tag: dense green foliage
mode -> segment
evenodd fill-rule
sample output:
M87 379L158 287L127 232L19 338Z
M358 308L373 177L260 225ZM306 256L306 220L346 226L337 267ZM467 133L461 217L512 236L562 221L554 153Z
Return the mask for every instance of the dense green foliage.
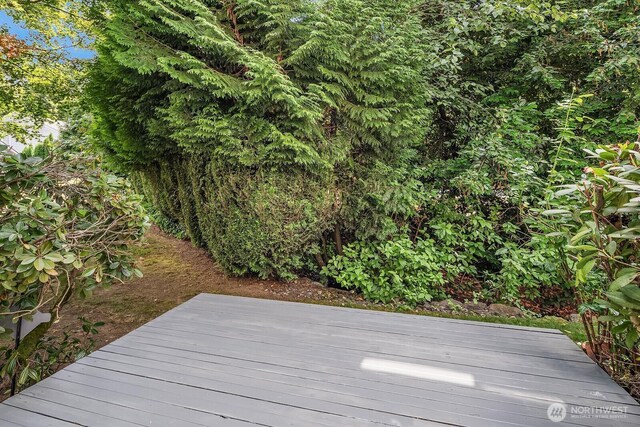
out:
M54 145L54 141L51 135L45 139L41 142L34 145L25 146L21 154L24 158L35 157L44 158L48 157L53 149Z
M208 249L228 273L291 278L303 273L362 293L368 300L412 306L450 296L490 302L504 301L538 313L564 315L580 310L590 348L608 370L619 371L614 362L628 366L626 377L638 375L637 353L640 334L640 198L638 136L640 125L640 0L537 1L529 0L148 0L0 1L0 8L30 30L30 37L21 39L0 26L0 136L26 137L48 119L67 122L63 146L48 140L14 157L0 148L0 316L27 317L39 309L53 313L52 320L33 331L17 349L4 348L0 378L20 371L20 384L37 380L86 350L76 338L53 339L45 334L71 296L87 294L96 287L141 274L133 266L129 249L147 228L143 202L160 228ZM88 48L96 38L98 53L87 78L86 61L73 59L64 44ZM104 156L106 173L89 154L97 148ZM86 335L93 335L98 325L83 320ZM120 176L127 173L144 202ZM85 111L78 95L82 93L92 112Z
M574 299L575 261L566 253L567 239L548 218L541 218L536 212L549 208L553 186L577 181L585 164L583 149L606 143L635 139L638 134L640 58L638 2L616 1L545 3L512 1L498 2L453 2L427 1L421 6L429 42L423 46L433 59L427 84L433 85L435 108L434 125L425 139L421 178L424 199L410 227L412 240L435 239L437 249L456 258L462 273L482 280L490 298L523 303L537 310L568 303ZM591 293L598 288L598 274L591 274L584 285ZM354 260L353 268L358 269L361 263ZM447 280L456 280L455 276L447 275Z
M637 138L640 107L640 3L620 0L537 2L527 0L477 1L404 0L399 2L346 0L300 0L276 1L152 0L138 3L117 1L111 9L89 91L97 119L94 135L112 165L137 176L147 198L166 217L181 225L195 244L206 247L229 273L290 278L302 271L322 271L327 279L381 301L400 299L413 304L441 296L461 278L477 279L486 300L506 300L544 313L547 305L558 307L574 301L577 259L567 248L569 238L556 218L539 215L556 203L555 186L579 181L585 161L582 149ZM583 278L585 293L602 290L600 273L595 270Z
M21 370L20 383L38 379L43 372L43 353L37 350L48 349L46 332L59 318L61 309L73 298L90 294L94 288L125 280L142 273L134 267L130 248L142 236L147 227L147 218L141 206L140 196L136 195L125 180L102 171L93 159L82 155L54 154L46 159L8 154L5 146L0 145L0 294L0 317L28 318L39 310L51 314L51 320L38 326L25 337L17 348L5 347L0 349L3 362L0 368L0 379ZM63 339L64 348L74 348L75 342ZM0 334L5 335L11 332L0 327Z
M441 270L447 263L442 258L442 254L431 240L421 240L415 243L407 238L375 243L358 242L345 247L343 255L333 258L325 270L326 274L333 276L340 285L347 289L355 288L361 290L366 298L379 302L389 302L398 297L411 304L430 300L436 296L442 296L443 274Z
M97 133L114 165L139 171L146 194L165 215L179 221L195 243L207 246L214 256L230 273L289 276L307 267L312 253L326 259L322 243L330 234L377 238L396 226L391 219L412 214L419 183L411 181L411 168L427 128L422 72L426 60L418 42L423 35L415 2L405 1L390 9L385 1L265 2L152 1L141 3L122 2L114 8L91 80L90 95L96 106L98 120Z

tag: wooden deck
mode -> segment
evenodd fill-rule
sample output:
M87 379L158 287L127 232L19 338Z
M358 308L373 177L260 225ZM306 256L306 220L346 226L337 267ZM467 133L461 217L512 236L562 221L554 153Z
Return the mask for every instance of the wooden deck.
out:
M340 426L390 425L401 426L458 425L463 426L534 426L559 425L548 418L548 405L560 401L567 412L561 425L610 426L640 426L640 406L566 337L557 331L342 308L214 295L202 294L0 404L0 426L46 427L71 426Z

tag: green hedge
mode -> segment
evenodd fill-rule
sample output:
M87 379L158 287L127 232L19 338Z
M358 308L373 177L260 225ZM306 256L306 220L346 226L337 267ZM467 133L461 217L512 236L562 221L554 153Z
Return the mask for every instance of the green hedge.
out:
M177 160L171 164L161 164L140 174L141 186L145 196L163 215L182 225L187 235L194 244L206 247L227 272L238 275L253 273L262 277L275 276L290 278L314 259L309 255L318 251L321 230L329 229L334 216L332 193L323 187L326 183L312 181L312 177L301 174L285 177L276 174L266 175L250 175L243 171L232 171L196 155Z

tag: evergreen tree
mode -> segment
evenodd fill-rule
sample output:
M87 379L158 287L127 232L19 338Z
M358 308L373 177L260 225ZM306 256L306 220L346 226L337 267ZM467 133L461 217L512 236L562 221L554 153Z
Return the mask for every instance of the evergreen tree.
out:
M382 236L395 228L394 221L413 214L419 193L419 185L412 175L412 164L428 127L423 71L423 32L415 0L402 0L390 8L386 1L332 0L251 1L149 0L142 2L119 1L113 5L89 88L97 119L96 135L114 165L137 173L146 192L166 215L181 222L194 242L205 245L228 271L237 274L248 272L289 277L312 259L322 265L330 254L341 251L342 240L355 236Z

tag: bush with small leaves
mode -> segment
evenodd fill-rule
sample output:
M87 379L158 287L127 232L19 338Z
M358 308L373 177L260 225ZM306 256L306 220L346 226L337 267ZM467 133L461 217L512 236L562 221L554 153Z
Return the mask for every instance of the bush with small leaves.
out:
M346 289L356 289L362 292L365 297L373 301L387 303L393 301L402 302L411 305L430 301L435 297L444 297L443 288L445 278L441 269L446 262L433 240L420 239L414 243L408 238L402 237L384 242L375 243L359 242L348 245L344 248L344 254L333 258L323 270L324 274Z

